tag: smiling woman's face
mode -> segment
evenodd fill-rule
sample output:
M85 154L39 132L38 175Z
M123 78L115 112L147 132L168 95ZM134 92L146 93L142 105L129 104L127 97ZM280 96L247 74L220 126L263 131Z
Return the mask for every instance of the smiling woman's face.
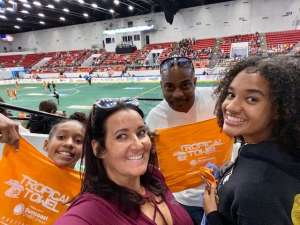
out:
M105 149L99 158L101 158L104 166L109 177L116 183L121 183L127 179L136 178L144 174L147 169L151 147L151 141L149 136L143 119L136 111L129 109L125 109L117 112L111 115L106 121L106 126Z
M275 108L272 104L272 100L270 94L270 90L268 81L258 73L248 73L244 70L239 73L230 84L228 91L227 96L222 105L223 117L224 117L223 130L226 133L231 136L242 136L247 143L257 143L268 139L271 137L273 124L275 117Z

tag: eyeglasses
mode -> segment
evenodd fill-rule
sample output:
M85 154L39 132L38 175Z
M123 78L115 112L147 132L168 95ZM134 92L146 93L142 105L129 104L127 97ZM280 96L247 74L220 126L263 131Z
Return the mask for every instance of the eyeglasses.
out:
M101 109L109 109L113 108L119 104L122 103L128 105L140 106L139 105L139 103L137 99L133 98L104 98L96 101L95 106Z
M194 67L191 59L187 57L170 57L172 58L168 58L162 61L160 65L160 70L161 72L165 72L169 70L174 66L176 65L182 68L186 68L194 70Z
M91 117L92 124L94 123L97 109L100 110L108 110L112 109L118 105L119 104L131 105L137 107L139 106L139 103L137 99L133 98L104 98L96 101L93 106Z

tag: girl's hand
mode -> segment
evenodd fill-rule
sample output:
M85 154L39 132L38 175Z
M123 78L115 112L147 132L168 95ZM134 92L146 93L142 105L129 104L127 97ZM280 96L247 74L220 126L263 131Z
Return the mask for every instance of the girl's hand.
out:
M212 185L206 185L206 189L204 193L204 210L206 215L212 212L217 211L217 202L218 198L217 196L216 185L214 184Z

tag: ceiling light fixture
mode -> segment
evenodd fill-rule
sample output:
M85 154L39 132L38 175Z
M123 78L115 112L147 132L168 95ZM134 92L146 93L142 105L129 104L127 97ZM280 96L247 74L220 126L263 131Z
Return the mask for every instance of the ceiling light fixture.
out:
M112 15L115 11L113 9L110 9L109 11Z
M20 12L24 14L28 14L30 13L26 10L21 10Z
M25 3L22 5L26 8L31 8L31 5L26 3Z
M115 0L113 1L115 5L119 5L120 3L120 1L119 0Z
M11 7L7 7L6 10L12 12L14 12L14 9Z
M2 19L6 20L8 18L4 15L0 15L0 19Z
M45 7L52 9L56 8L53 6L55 5L50 4L49 4Z
M83 13L83 16L87 18L88 17L90 16L86 13Z
M16 25L14 25L15 30L16 29L20 29L20 26Z
M16 17L16 20L22 22L23 20L23 19L18 17L17 19Z
M43 5L41 3L37 1L33 1L33 3L34 5L39 7Z
M9 0L8 3L13 4L17 4L15 1L11 0Z
M38 16L44 18L46 16L42 13L38 13Z
M94 8L97 8L99 6L95 3L93 3L90 5Z
M58 18L62 21L63 21L67 20L63 17L60 17Z
M131 5L129 5L128 8L130 11L133 11L134 9L135 8Z
M59 2L61 1L59 0L53 0L58 3Z
M25 0L18 0L23 3L27 3L29 1Z
M68 8L64 8L63 11L67 13L69 13L69 9Z
M85 3L84 0L78 0L78 1L80 4L84 4Z
M45 22L43 21L39 21L40 24L45 25Z

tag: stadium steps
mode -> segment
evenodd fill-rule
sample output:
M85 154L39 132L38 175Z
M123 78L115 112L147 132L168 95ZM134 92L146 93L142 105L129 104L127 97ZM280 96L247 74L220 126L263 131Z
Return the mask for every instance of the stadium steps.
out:
M208 68L212 68L216 66L216 65L220 63L220 59L222 58L221 55L222 55L221 50L221 46L223 42L223 40L221 39L216 39L215 42L211 56L211 58L208 63Z
M85 59L81 65L83 67L85 67L92 66L92 65L95 60L95 58L99 58L97 57L101 56L101 54L94 54L90 55L87 59Z
M260 45L260 49L261 48L263 52L266 52L267 48L267 43L266 34L264 33L260 33L259 37L261 41Z
M43 58L31 67L33 68L31 69L34 69L35 70L40 68L47 64L51 59L53 57L45 57Z

